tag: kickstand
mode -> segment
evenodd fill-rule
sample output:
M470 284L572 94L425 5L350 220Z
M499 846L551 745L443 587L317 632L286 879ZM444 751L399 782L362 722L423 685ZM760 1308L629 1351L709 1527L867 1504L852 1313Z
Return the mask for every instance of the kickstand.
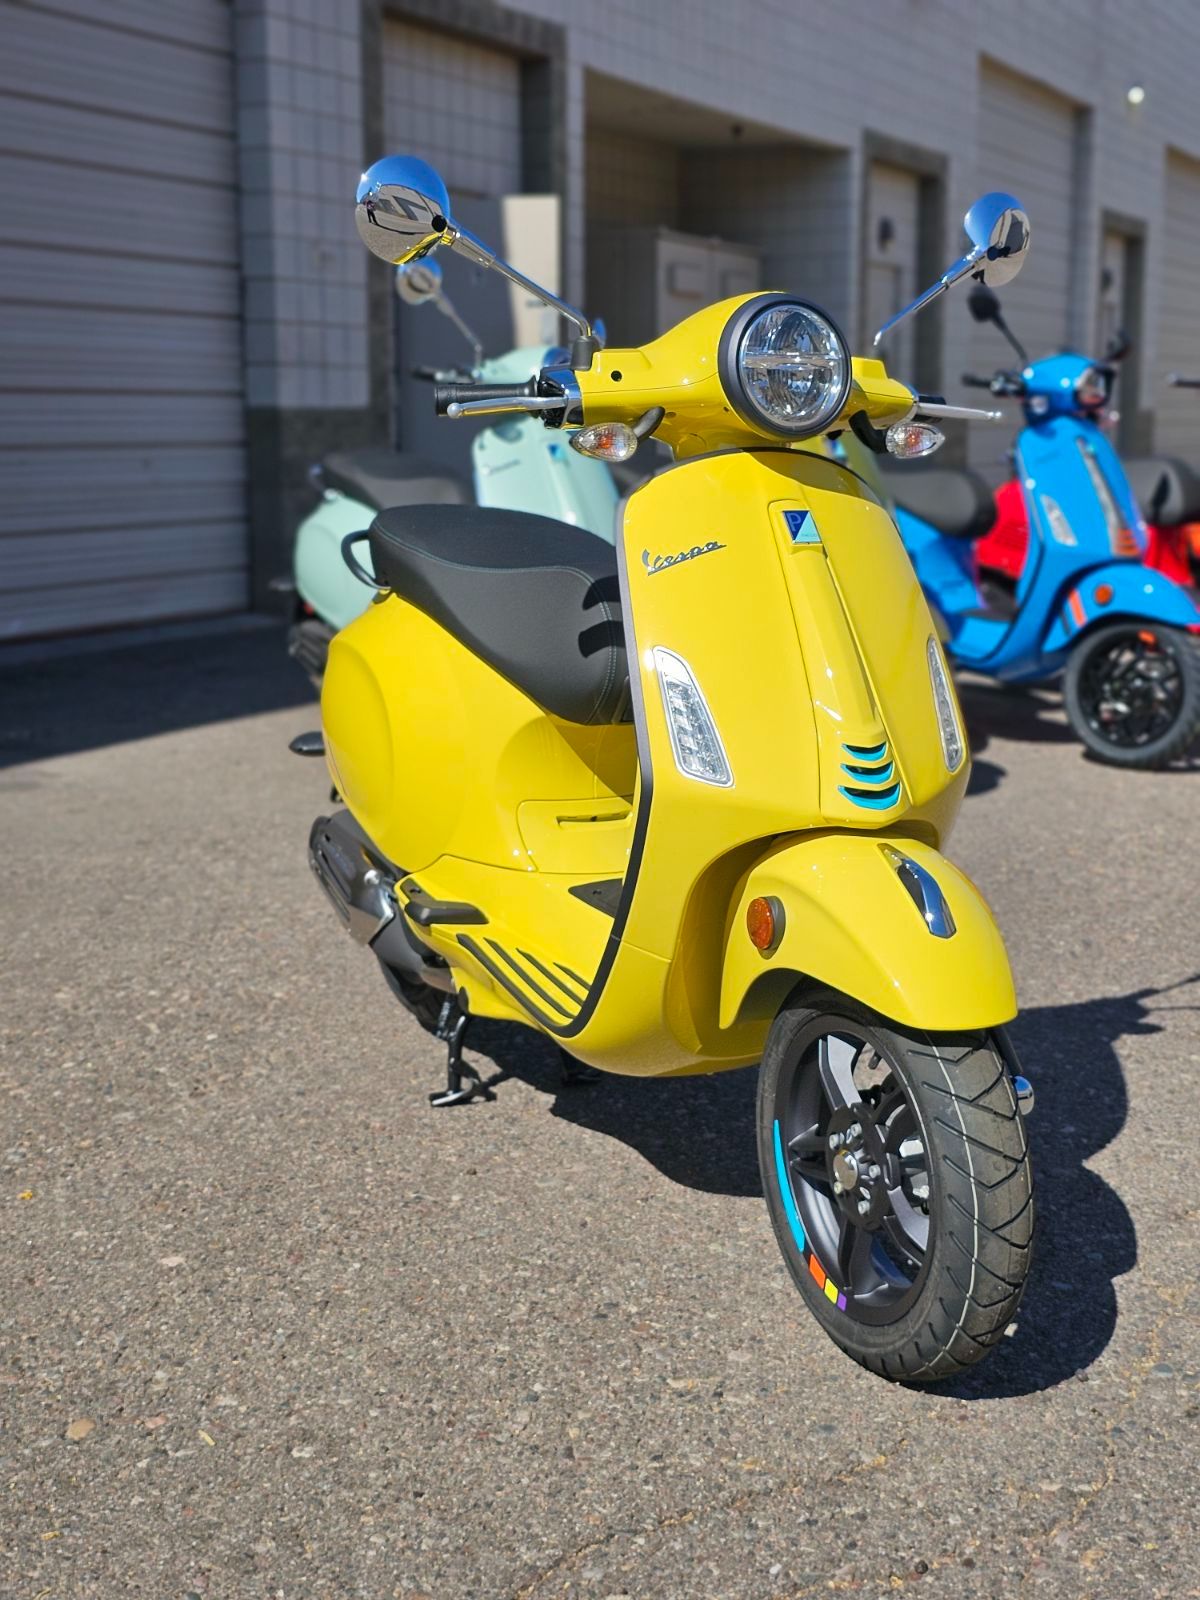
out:
M562 1088L587 1086L599 1082L601 1074L595 1069L579 1061L560 1046L559 1050L560 1062L560 1080Z
M494 1091L484 1084L477 1071L463 1057L464 1038L469 1024L469 1015L461 1009L454 997L448 997L442 1007L435 1033L447 1046L447 1086L445 1090L431 1093L428 1098L432 1107L442 1107L466 1103L477 1096L489 1099L495 1099Z

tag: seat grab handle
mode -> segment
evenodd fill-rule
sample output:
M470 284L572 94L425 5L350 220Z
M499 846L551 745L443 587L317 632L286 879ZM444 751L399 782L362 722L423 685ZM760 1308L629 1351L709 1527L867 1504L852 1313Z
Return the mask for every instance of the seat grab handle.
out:
M345 536L341 542L341 556L347 568L356 579L374 591L380 587L373 575L361 564L353 552L353 546L369 538L369 530L362 530Z

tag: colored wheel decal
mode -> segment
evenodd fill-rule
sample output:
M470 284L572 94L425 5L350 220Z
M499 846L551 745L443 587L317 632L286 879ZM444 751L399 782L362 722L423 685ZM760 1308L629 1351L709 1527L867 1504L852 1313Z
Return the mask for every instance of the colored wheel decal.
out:
M842 1310L846 1310L846 1297L828 1277L809 1245L797 1210L784 1156L779 1122L777 1118L773 1125L773 1144L777 1180L784 1211L795 1243L805 1261L810 1274L828 1300Z

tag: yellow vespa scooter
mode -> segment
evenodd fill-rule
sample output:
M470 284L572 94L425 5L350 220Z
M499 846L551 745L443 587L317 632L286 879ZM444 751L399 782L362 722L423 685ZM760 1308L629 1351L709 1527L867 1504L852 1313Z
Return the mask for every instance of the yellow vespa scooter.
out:
M388 157L363 175L355 217L366 245L395 263L447 245L531 288L576 324L569 361L520 386L442 385L435 402L447 416L537 412L584 453L619 461L652 431L677 459L623 502L616 551L593 535L531 514L445 505L383 511L368 532L378 599L333 641L321 704L329 774L347 809L314 823L310 861L352 933L375 951L399 997L450 1046L447 1105L481 1090L460 1049L468 1017L501 1018L541 1029L576 1060L612 1073L665 1076L718 1071L760 1061L758 1136L763 1184L779 1244L803 1296L832 1339L856 1360L891 1379L940 1379L981 1358L1010 1321L1026 1280L1032 1232L1031 1177L1018 1097L1031 1098L1002 1030L1017 1008L1004 945L980 893L940 852L966 787L969 761L959 709L930 615L893 524L864 482L820 451L819 438L859 417L900 451L928 446L930 412L876 360L853 360L834 323L806 301L780 292L739 296L706 309L642 349L600 349L584 317L529 283L454 221L443 182L423 161ZM990 195L967 214L972 247L920 304L961 276L1001 282L1020 266L1029 226L1012 197Z

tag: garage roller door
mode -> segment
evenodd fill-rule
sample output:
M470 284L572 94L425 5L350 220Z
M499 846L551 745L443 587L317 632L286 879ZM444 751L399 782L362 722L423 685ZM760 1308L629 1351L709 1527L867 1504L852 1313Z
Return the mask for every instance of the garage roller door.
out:
M1146 403L1156 410L1155 449L1194 462L1200 459L1200 391L1169 388L1164 382L1169 371L1200 378L1200 292L1197 281L1197 262L1200 258L1200 163L1172 153L1167 164L1166 215L1160 321L1158 331L1155 379Z
M448 187L456 217L504 254L507 242L501 237L500 198L521 190L521 66L517 57L476 42L392 18L384 23L384 116L386 149L418 153L438 170ZM468 347L450 324L431 310L404 307L397 302L398 354L396 393L396 438L402 447L467 473L471 438L485 423L448 425L434 416L428 384L413 380L410 369L424 365L444 366L469 358ZM511 346L510 294L503 280L444 250L439 256L448 295L483 342L487 355L497 355Z
M0 639L239 609L247 599L247 547L231 6L224 0L78 0L16 5L0 0L0 470Z
M1031 220L1032 244L1020 275L999 292L1009 325L1034 358L1062 349L1068 340L1073 259L1071 247L1076 149L1074 108L1070 102L1030 80L987 64L981 68L976 180L976 191L1007 190L1022 200ZM971 369L986 374L1015 363L1012 352L993 327L973 327L970 346ZM996 470L1019 421L1014 408L1012 429L983 424L973 425L969 433L971 461ZM947 313L966 317L965 307Z

